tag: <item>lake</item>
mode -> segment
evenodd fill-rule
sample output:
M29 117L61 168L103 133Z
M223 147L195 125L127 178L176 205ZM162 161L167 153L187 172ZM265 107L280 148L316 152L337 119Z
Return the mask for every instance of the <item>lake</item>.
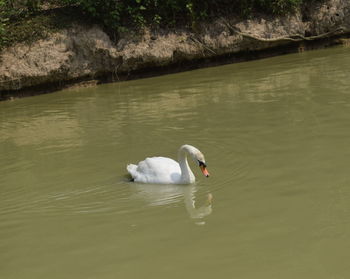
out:
M350 126L350 47L337 47L132 81L101 85L93 88L79 88L0 103L0 279L46 279L179 278L312 278L350 278ZM164 185L132 183L127 176L126 165L153 156L164 156L176 159L178 147L191 143L204 153L211 177L206 178L192 161L190 166L197 179L193 185Z

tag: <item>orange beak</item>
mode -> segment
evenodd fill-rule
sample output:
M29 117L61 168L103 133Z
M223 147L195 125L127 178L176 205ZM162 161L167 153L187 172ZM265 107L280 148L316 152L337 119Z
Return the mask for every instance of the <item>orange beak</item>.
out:
M200 165L200 168L204 176L209 177L209 173L205 166L204 165Z

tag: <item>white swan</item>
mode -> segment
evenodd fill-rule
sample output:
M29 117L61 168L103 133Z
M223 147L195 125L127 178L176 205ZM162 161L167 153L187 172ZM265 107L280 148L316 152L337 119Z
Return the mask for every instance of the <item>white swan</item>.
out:
M135 182L162 184L189 184L195 182L195 177L188 164L186 154L189 154L199 166L203 174L209 178L209 174L206 168L205 160L203 154L198 149L188 144L181 146L178 152L178 159L179 163L172 159L163 157L157 157L147 158L143 161L139 162L138 165L132 164L127 164L127 170L130 174Z

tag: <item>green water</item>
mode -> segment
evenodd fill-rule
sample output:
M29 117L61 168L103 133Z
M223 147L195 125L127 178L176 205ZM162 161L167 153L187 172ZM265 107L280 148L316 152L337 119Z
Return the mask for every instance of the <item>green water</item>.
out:
M350 278L350 125L350 48L334 48L309 52L134 81L71 90L0 103L0 279L36 279L71 278L75 279L150 278L346 278ZM127 182L126 163L136 163L148 156L166 156L176 159L177 150L184 142L196 146L205 154L211 178L205 178L196 165L190 165L198 180L193 186L149 185Z

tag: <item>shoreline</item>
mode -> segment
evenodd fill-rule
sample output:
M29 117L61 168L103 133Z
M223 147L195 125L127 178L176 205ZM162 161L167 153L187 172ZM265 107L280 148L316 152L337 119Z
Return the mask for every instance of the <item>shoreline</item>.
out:
M110 73L96 77L84 77L72 80L61 82L45 83L31 87L24 88L17 90L0 91L0 102L9 100L52 93L62 90L80 87L93 87L103 84L120 82L148 78L194 70L203 68L221 66L230 64L247 62L262 59L285 55L289 54L328 48L342 45L346 46L350 46L350 33L342 35L310 42L294 43L290 45L282 47L278 47L257 51L229 54L218 57L210 58L205 58L192 61L185 61L180 64L172 64L161 67L147 68L143 70L126 73L118 74L118 76L111 77Z

